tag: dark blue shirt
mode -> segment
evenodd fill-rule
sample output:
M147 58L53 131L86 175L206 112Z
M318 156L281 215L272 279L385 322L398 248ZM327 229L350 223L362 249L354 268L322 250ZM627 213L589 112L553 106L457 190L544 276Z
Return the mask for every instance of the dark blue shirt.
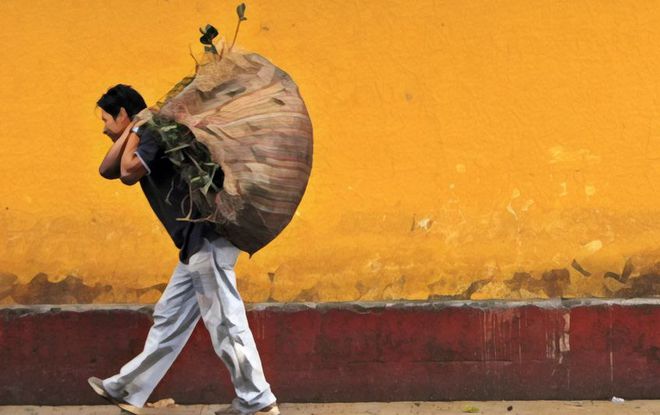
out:
M190 208L189 187L181 175L176 171L176 167L166 156L158 141L157 133L144 124L135 131L140 138L140 142L135 153L141 161L147 172L139 181L142 189L153 210L171 237L176 247L180 249L179 258L182 263L187 264L190 257L202 248L204 236L211 241L220 236L214 230L213 223L205 222L176 221L176 218L185 218ZM191 218L196 219L202 217L199 211L193 203ZM166 198L170 203L166 203Z

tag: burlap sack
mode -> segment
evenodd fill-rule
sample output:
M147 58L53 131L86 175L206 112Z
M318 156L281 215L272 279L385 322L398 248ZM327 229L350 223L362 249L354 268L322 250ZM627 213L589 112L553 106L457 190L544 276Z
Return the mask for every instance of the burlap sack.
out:
M214 210L209 220L215 223L217 231L228 238L235 246L251 255L275 238L291 220L307 186L312 164L312 124L297 87L289 75L258 54L235 48L231 51L225 50L221 56L206 54L207 61L197 65L194 77L187 77L173 88L161 102L137 115L138 122L143 123L154 115L186 126L198 141L208 148L212 161L218 164L224 174L223 188L218 192L209 192L205 197ZM195 203L205 210L199 193Z

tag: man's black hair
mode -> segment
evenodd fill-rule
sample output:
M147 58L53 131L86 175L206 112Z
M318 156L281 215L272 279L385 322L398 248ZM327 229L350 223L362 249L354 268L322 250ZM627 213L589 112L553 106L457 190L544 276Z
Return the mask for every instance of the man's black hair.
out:
M132 120L134 115L138 113L142 110L147 107L143 97L134 89L130 85L118 84L109 89L97 102L97 105L109 114L115 119L119 114L121 107L125 108L128 115Z

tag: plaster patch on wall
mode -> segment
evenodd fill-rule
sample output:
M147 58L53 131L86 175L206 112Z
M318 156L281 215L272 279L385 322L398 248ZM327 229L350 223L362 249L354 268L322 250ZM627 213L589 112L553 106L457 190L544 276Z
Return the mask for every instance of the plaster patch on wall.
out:
M600 240L593 240L583 245L584 252L588 254L592 254L602 249L603 245L602 241Z
M510 201L506 208L506 209L517 221L518 217L515 211L512 206L511 202Z
M383 266L378 257L368 261L367 263L367 267L370 272L378 272L382 270Z
M433 223L433 220L430 218L422 218L417 222L417 226L425 230L429 230L431 227Z
M596 189L594 185L588 184L589 185L585 185L585 193L587 196L591 196L595 195L596 191Z
M413 231L418 228L426 231L430 231L429 230L433 224L434 220L430 217L422 217L421 219L417 220L416 218L416 214L413 214L412 224L410 230L411 231Z
M517 220L518 220L518 216L512 205L513 201L518 198L519 198L521 194L519 189L518 188L514 188L512 192L511 200L509 202L506 208L507 211Z
M528 199L523 205L521 208L521 211L525 212L535 203L533 199Z
M593 164L601 162L601 157L593 153L588 149L568 150L561 146L554 146L548 149L548 152L550 156L549 162L550 164L575 162Z

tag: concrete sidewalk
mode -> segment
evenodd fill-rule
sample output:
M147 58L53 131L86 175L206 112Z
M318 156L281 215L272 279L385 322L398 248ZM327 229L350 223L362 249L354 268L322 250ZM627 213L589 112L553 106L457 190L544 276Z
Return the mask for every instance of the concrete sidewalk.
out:
M614 403L607 401L488 401L422 402L398 402L386 403L374 402L368 403L280 404L281 415L428 415L478 413L483 414L542 415L625 415L629 414L660 415L660 400L635 400L622 403ZM119 408L112 406L0 406L0 415L117 415L123 412ZM190 405L185 408L196 408L198 415L213 415L216 410L226 407L226 405Z

